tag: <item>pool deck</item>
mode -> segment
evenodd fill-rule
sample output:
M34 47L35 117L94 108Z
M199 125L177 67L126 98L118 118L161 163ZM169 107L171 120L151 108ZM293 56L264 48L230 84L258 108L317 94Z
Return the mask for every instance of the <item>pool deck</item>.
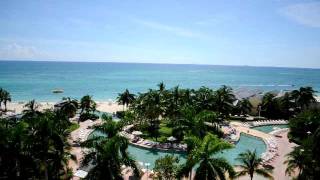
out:
M265 133L251 128L247 126L240 122L230 122L231 127L235 128L237 130L236 134L238 141L241 133L247 134L261 139L264 141L267 146L267 148L266 152L269 152L270 149L268 145L268 140L273 139L276 137L271 134ZM91 121L89 120L84 122L80 122L80 127L76 130L72 132L71 133L71 137L69 141L73 145L75 141L79 140L80 142L86 140L88 136L93 130L94 129L89 128L90 126L101 123L100 119L96 121ZM73 146L71 150L72 154L76 155L78 162L69 161L69 167L72 168L72 169L74 173L78 170L80 162L83 157L83 149L80 148L82 147ZM283 160L284 153L280 153L281 157L273 159L275 160L269 164L278 166L282 163L279 162ZM282 169L278 172L274 172L273 174L281 174L284 179L285 179L289 178L282 174L283 169L281 168ZM145 173L141 179L145 180L146 179L151 179ZM124 173L125 180L126 178L127 180L129 174L129 177L131 173L130 172L128 173ZM142 144L134 144L137 146L142 146ZM71 179L79 179L78 177L74 177ZM288 138L282 137L286 140ZM142 147L145 148L151 148L149 147ZM279 152L283 150L279 149ZM281 147L281 143L280 145L280 149ZM165 151L169 149L164 150Z
M250 127L243 126L243 124L238 122L231 122L230 124L238 131L241 133L243 133L253 136L260 138L264 140L272 138L273 138L275 137L269 134L265 133L264 132L249 128Z

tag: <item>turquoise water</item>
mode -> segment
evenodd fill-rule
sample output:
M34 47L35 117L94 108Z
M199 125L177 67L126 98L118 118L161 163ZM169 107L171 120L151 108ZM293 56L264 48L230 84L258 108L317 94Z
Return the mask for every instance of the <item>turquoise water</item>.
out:
M0 86L10 91L14 101L22 101L29 100L34 98L39 101L54 101L59 100L64 96L69 96L78 98L86 94L93 95L95 100L104 100L116 98L117 94L123 91L127 88L134 93L147 91L150 88L156 88L157 83L164 81L168 88L178 85L185 88L198 88L202 86L207 86L212 88L216 88L224 84L232 86L233 88L244 87L265 90L272 90L291 89L306 85L313 86L316 90L320 91L320 69L275 68L269 67L226 66L200 65L179 65L157 64L140 64L118 63L51 62L36 62L0 61ZM50 91L57 88L65 89L63 94L54 94Z
M252 136L241 134L240 140L239 141L235 146L233 149L227 150L225 151L221 154L220 155L225 158L232 164L237 164L237 161L235 160L239 154L240 153L246 151L247 149L252 150L256 150L259 155L266 151L266 146L264 142L260 139L256 138ZM128 150L131 155L135 157L136 161L138 161L146 163L146 162L150 163L151 170L154 166L155 160L166 155L166 154L178 156L180 160L180 163L184 163L186 160L186 155L183 153L176 153L154 150L142 148L131 145L130 145L128 149ZM97 132L93 132L89 137L93 135L102 135L101 133Z
M254 129L267 133L274 131L276 127L279 128L283 129L284 128L288 128L288 125L265 125L263 126L259 126L251 128Z

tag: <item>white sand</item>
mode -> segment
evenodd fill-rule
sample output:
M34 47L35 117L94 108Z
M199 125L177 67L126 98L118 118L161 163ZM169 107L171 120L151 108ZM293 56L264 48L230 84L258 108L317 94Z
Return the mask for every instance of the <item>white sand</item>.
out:
M97 102L97 110L99 111L112 113L117 111L121 111L123 110L123 106L118 104L114 102ZM26 108L24 107L27 102L9 102L7 105L7 109L11 111L13 111L17 113L20 113ZM57 102L38 102L39 106L39 110L49 109L53 109L54 105Z
M121 111L123 110L123 106L118 104L119 103L113 102L97 102L97 110L103 112L107 112L112 113L117 111Z
M27 102L9 102L7 105L7 109L13 111L17 113L21 113L24 109L27 109L24 107ZM53 107L55 103L53 102L42 102L38 103L39 105L39 110L49 109L53 108Z

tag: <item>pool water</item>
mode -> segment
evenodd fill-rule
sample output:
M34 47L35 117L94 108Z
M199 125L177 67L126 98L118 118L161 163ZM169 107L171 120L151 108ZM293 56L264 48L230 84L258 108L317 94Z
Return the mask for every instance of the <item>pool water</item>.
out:
M96 110L94 113L95 114L99 116L101 118L103 114L105 114L112 117L113 120L117 122L118 121L119 121L121 120L117 117L113 116L113 114L109 112L105 112Z
M241 135L239 142L235 145L233 149L231 149L224 151L220 154L217 156L221 156L227 159L230 163L234 165L238 164L236 160L237 156L241 153L244 152L249 149L250 150L256 150L259 155L266 151L266 146L264 142L260 139L255 137L242 134ZM160 157L162 157L168 154L171 155L175 155L173 156L179 157L180 163L184 163L186 160L186 154L184 153L175 153L156 150L142 148L131 145L129 145L128 152L139 162L150 163L149 169L153 169L155 161ZM89 137L93 135L102 135L101 133L97 132L94 131Z
M282 124L284 125L266 125L254 127L252 129L258 130L266 133L269 133L275 130L275 128L281 128L279 129L288 128L288 125L286 124Z

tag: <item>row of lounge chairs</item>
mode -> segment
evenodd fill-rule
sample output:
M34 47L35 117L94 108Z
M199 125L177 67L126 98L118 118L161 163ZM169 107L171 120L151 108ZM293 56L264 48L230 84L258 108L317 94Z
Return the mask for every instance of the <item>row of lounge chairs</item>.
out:
M276 139L272 138L269 138L265 139L265 144L266 142L268 149L267 147L268 151L262 154L263 163L267 164L268 163L274 160L275 157L278 156L278 152L277 154L278 149L278 145Z
M131 141L134 143L138 145L141 145L146 146L150 148L167 149L172 149L180 151L185 151L187 147L188 146L184 144L172 143L163 143L155 142L147 140L145 140L141 138L140 137L137 141L135 140Z
M155 148L168 150L169 149L173 149L179 151L186 151L187 147L187 145L186 144L170 143L163 143L155 142L148 140L143 139L133 135L125 131L122 131L120 134L123 136L127 137L131 142L137 145L139 145L150 148Z
M288 124L288 121L286 120L262 120L260 121L246 122L242 123L244 126L249 127L259 126L266 125L284 124Z

